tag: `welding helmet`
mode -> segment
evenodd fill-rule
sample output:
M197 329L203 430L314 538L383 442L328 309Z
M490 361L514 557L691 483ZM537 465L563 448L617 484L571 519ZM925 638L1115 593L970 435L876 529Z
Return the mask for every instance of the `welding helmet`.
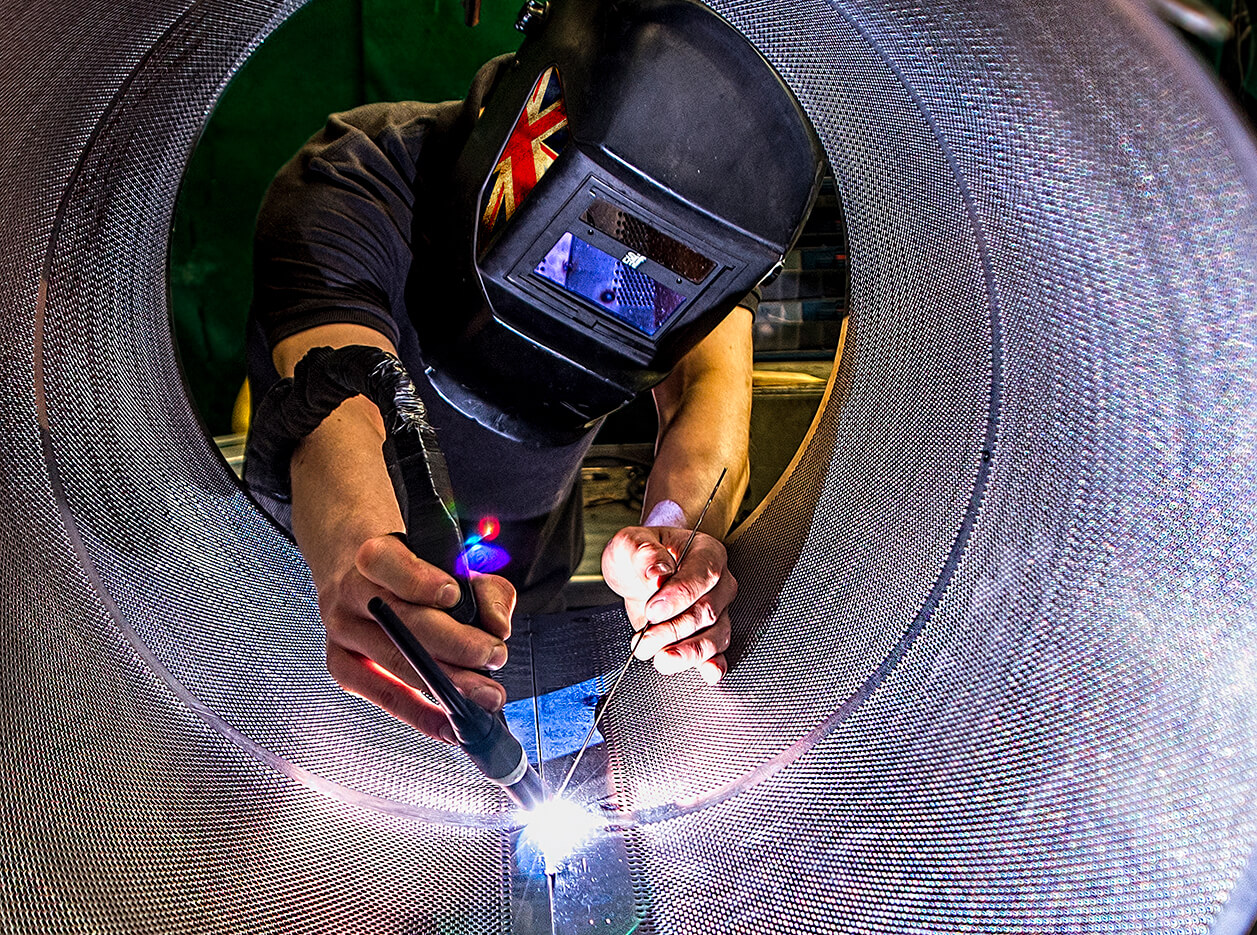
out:
M821 178L823 155L797 103L775 72L746 39L704 6L689 0L534 0L521 49L497 80L455 165L437 271L426 284L431 312L414 317L428 378L441 395L463 413L504 436L539 445L566 444L659 380L781 262L807 216Z

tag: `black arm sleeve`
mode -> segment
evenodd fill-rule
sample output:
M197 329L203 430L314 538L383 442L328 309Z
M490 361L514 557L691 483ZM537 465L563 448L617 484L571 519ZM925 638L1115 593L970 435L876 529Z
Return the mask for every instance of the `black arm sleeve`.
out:
M761 301L761 288L757 285L753 290L738 302L738 306L748 309L754 316L758 311L758 308Z

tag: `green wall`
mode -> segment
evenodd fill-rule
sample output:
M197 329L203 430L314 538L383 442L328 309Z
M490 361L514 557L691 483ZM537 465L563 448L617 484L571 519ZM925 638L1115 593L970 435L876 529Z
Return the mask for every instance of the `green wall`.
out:
M1240 107L1247 115L1253 126L1257 126L1257 42L1254 35L1254 8L1257 4L1250 0L1205 0L1232 24L1232 36L1222 44L1213 46L1198 42L1198 47L1206 59L1219 74L1223 83L1233 94Z
M464 26L462 6L455 0L314 0L283 25L253 55L227 89L206 128L186 172L176 212L171 247L170 278L173 322L186 376L199 411L212 435L230 432L231 408L244 376L243 337L251 289L251 236L257 208L274 173L323 123L327 114L375 100L442 100L462 98L478 66L495 55L517 48L520 36L512 27L521 0L483 0L481 24L472 30Z

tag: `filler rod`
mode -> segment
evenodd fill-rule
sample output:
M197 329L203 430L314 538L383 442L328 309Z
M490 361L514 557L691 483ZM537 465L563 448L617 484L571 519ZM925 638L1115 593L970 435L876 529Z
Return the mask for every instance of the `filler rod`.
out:
M555 799L560 797L566 789L576 770L588 746L593 735L609 707L611 701L623 680L634 658L635 651L648 627L644 627L635 634L626 659L610 689L604 697L601 708L586 735L571 766L554 795ZM683 547L676 560L676 568L679 569L695 538L699 528L727 473L727 468L723 468Z

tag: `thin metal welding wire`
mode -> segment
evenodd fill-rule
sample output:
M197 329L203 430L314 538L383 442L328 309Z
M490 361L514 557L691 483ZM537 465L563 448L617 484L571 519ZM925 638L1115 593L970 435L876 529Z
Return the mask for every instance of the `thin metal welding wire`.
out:
M571 766L553 797L558 798L563 794L574 774L584 754L593 735L609 707L610 702L625 676L634 658L635 652L647 628L637 632L630 646L627 658L608 692L604 697L602 705L586 735ZM676 568L679 569L693 542L704 518L716 495L727 472L727 466L722 471L715 484L676 561Z
M606 696L604 697L603 704L594 720L579 749L577 755L559 787L554 794L554 799L562 796L577 768L588 746L589 742L607 710L609 701L615 693L626 674L634 658L635 651L645 631L644 627L635 637L630 647L628 656Z

